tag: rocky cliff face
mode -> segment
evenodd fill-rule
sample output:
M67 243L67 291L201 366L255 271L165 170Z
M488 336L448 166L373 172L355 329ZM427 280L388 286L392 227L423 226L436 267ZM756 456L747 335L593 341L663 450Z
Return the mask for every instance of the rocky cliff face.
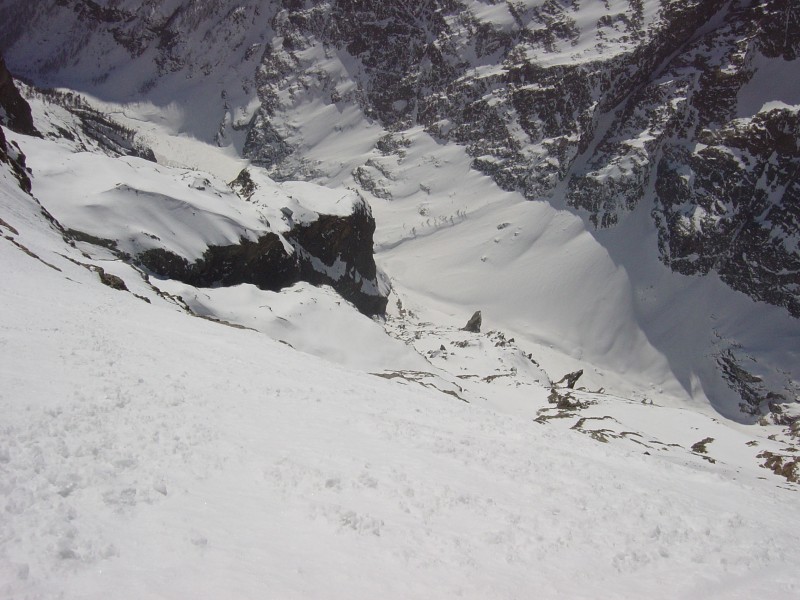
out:
M347 216L322 215L310 224L296 225L286 236L297 252L301 279L316 285L332 285L344 299L351 301L361 312L369 315L384 314L388 300L381 290L373 254L373 236L375 229L375 221L367 203L363 201L355 205L353 212Z
M262 289L276 291L300 281L306 281L315 285L330 285L345 299L351 302L363 313L369 315L383 315L386 309L387 295L380 284L372 250L375 222L367 204L363 201L355 204L353 211L348 215L322 214L312 221L294 224L283 236L293 248L287 249L278 234L268 233L254 241L243 239L237 244L210 246L199 260L192 262L167 250L158 248L145 251L132 258L153 273L199 287L230 286L246 283L252 284ZM251 181L244 171L233 185L245 196L255 190L246 184Z
M0 56L0 120L4 125L17 132L32 135L36 133L33 123L30 107L21 95L15 85L11 74L8 69L1 53Z
M23 190L29 192L31 188L29 174L26 167L24 154L14 145L8 143L3 130L3 126L19 132L31 135L36 133L32 119L30 107L20 94L14 83L13 79L6 66L2 55L0 55L0 161L8 164L13 174Z
M659 231L659 247L663 262L683 274L705 274L715 270L726 283L756 299L785 307L793 316L800 317L800 259L797 236L800 226L797 179L800 168L798 126L800 96L783 94L779 80L796 69L800 39L800 12L788 1L733 2L706 27L690 38L684 47L628 99L584 167L571 175L568 199L573 206L587 210L597 226L611 227L641 202L653 185L655 202L652 213Z

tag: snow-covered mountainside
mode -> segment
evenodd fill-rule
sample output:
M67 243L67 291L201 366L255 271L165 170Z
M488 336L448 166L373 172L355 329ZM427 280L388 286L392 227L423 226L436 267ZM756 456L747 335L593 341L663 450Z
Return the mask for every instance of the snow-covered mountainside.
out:
M0 597L473 598L738 598L799 595L800 287L799 12L792 1L598 0L263 1L259 0L2 0L0 6L0 50L19 81L0 66L0 411Z
M797 397L798 293L800 282L797 116L800 97L797 82L800 14L791 0L645 0L492 2L487 0L318 2L132 0L7 2L0 5L0 47L15 72L41 86L63 86L87 95L97 111L129 129L160 163L209 171L228 182L249 162L277 180L307 180L339 190L349 188L369 199L376 221L377 259L400 290L422 297L456 323L479 307L494 324L543 347L552 370L589 364L589 383L630 395L637 390L705 403L736 419L778 412ZM362 275L380 290L383 286L368 268ZM199 142L216 144L223 152L207 153ZM380 293L365 312L381 312Z
M675 598L788 598L800 592L796 439L779 425L741 426L701 412L579 390L574 377L555 384L516 341L501 332L470 332L422 321L412 310L400 306L381 328L330 290L299 283L279 293L250 285L204 288L153 276L112 247L70 232L23 189L10 165L0 162L0 302L0 410L0 595L5 598L257 598L562 597ZM169 169L88 152L69 155L69 146L8 131L9 142L31 153L33 191L46 190L59 164L78 168L68 160L95 160L98 173L138 171L143 186L160 176L165 196L182 181L165 177ZM88 177L60 180L64 198L75 198ZM84 213L72 199L62 209L67 219Z
M558 198L586 211L595 225L613 226L648 195L653 197L661 260L686 274L717 272L729 286L800 315L797 241L791 234L798 227L796 172L800 157L795 138L800 100L795 78L800 40L800 11L792 0L647 0L482 2L478 0L410 3L404 1L328 2L54 2L10 2L2 14L10 24L1 44L24 74L101 89L119 99L160 87L159 75L182 72L194 80L215 79L214 102L229 107L209 122L219 140L244 138L244 154L287 178L314 174L315 159L305 150L316 143L290 114L301 103L328 114L356 107L394 132L419 124L441 139L466 145L474 167L492 176L503 189L519 190L528 198ZM355 175L368 189L379 185L380 168L366 162ZM106 52L101 69L87 72L81 59L93 57ZM125 67L132 57L159 70ZM45 41L48 52L30 50Z

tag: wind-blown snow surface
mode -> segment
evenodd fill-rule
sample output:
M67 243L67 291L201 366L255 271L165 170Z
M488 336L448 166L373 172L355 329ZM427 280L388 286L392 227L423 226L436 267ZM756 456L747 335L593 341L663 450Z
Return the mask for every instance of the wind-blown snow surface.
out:
M523 598L790 598L800 594L799 495L739 465L724 468L677 454L644 453L641 446L600 443L586 436L413 386L338 367L252 331L192 317L167 295L159 295L135 270L94 248L68 245L3 168L1 175L0 291L0 596L11 598ZM123 278L133 294L101 286L93 264ZM746 451L750 434L719 426L720 442ZM666 435L680 415L668 420L658 413ZM636 403L629 417L651 409ZM759 435L757 443L766 448L772 443Z

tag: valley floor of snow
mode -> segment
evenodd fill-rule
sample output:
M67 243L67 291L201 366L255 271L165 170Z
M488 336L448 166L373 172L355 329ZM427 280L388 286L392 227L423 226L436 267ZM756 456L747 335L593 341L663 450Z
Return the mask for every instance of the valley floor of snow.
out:
M562 407L548 402L551 381L565 373L545 372L524 342L498 330L470 333L420 310L420 297L397 286L386 322L368 320L327 289L300 284L276 294L247 286L206 289L150 278L102 247L67 242L5 170L0 173L0 598L238 598L577 598L800 598L800 488L764 467L765 454L792 457L797 445L780 425L741 425L697 407L581 390L556 390L572 398ZM58 217L58 184L41 181L42 203ZM99 271L122 278L129 292L102 285ZM402 256L388 252L387 265L403 271ZM15 137L25 149L48 143Z

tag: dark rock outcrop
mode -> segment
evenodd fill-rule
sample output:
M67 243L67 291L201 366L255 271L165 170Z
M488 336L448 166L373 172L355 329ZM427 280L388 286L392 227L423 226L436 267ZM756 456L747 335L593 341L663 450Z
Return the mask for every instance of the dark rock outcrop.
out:
M17 145L7 141L3 129L3 125L19 133L31 135L36 135L37 133L33 125L32 116L30 107L18 91L1 55L0 56L0 162L8 164L21 189L27 192L31 192L31 184L25 156Z
M101 282L105 285L113 289L120 291L129 291L123 279L118 276L108 273L102 267L96 267L95 270L97 273Z
M11 74L8 70L2 55L0 53L0 122L12 130L22 134L33 135L37 134L32 117L31 108L21 95L15 85Z
M143 266L154 273L199 287L228 286L249 283L266 290L277 291L300 280L300 271L298 262L296 257L286 252L279 237L273 233L269 233L254 241L242 239L239 244L220 246L210 246L199 260L192 263L180 256L164 249L150 249L134 258Z
M3 129L0 125L0 161L8 164L9 162L7 143Z
M470 318L462 330L475 333L479 333L482 325L482 315L480 310L474 313Z
M742 356L737 355L733 349L729 348L715 355L716 360L723 378L729 387L736 392L741 399L739 407L743 413L755 416L767 413L772 414L774 418L783 412L782 405L792 403L791 399L784 394L771 390L765 383L762 378L748 371L744 365L752 362L752 357Z
M388 298L380 293L377 278L377 271L373 254L373 236L375 229L375 221L366 202L362 200L356 204L352 213L347 216L322 215L310 224L296 225L286 236L297 252L302 279L316 285L325 284L331 285L342 297L351 302L362 312L372 315L385 313Z
M556 385L564 383L567 388L573 389L578 381L583 375L584 371L582 369L577 371L566 374L563 378L555 383Z
M136 256L135 260L148 270L160 276L176 279L197 287L230 286L245 283L253 284L262 289L276 291L300 281L306 281L315 285L329 284L344 298L354 304L358 310L367 315L383 315L386 308L387 296L380 292L372 249L372 245L375 223L367 205L362 202L347 216L320 215L313 223L296 225L284 236L294 248L294 252L287 252L281 239L274 233L268 233L253 241L244 238L237 244L209 247L200 259L192 263L180 256L164 249L150 249Z

